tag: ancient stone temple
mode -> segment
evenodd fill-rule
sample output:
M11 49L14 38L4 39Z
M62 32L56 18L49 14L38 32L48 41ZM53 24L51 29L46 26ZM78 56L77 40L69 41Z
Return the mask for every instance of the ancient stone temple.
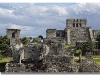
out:
M97 65L92 58L92 57L91 53L86 53L86 59L79 62L77 62L74 60L74 56L76 48L79 46L84 42L88 40L90 40L95 41L96 37L100 34L100 30L92 30L92 28L86 26L87 22L87 20L85 19L67 19L66 22L66 26L64 30L51 29L47 29L46 32L46 38L43 38L43 42L40 42L42 40L39 38L34 38L34 40L38 40L39 42L37 42L29 43L25 45L21 44L20 39L20 29L7 29L7 36L9 39L9 43L13 48L12 52L13 60L12 62L6 63L5 68L5 72L40 72L75 72L100 72L100 66ZM76 44L75 48L75 45L67 48L66 47L65 48L66 44ZM96 40L96 44L98 44L97 42Z
M87 27L86 23L87 25L87 19L67 19L66 22L66 28L63 30L51 29L47 29L46 32L46 38L44 38L44 42L47 43L51 40L52 43L52 41L55 42L65 42L67 44L74 44L78 41L85 41L90 40L95 41L95 39L97 36L98 34L99 36L100 30L92 30L92 28L91 27Z

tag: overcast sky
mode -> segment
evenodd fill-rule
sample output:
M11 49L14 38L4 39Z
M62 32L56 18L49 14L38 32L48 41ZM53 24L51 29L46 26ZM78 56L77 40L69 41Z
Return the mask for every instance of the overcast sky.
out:
M98 29L99 31L100 27L100 3L57 3L59 4L51 3L35 3L37 4L33 3L34 4L30 3L31 4L27 3L17 4L18 3L13 4L15 3L10 4L12 3L0 3L0 35L6 35L6 29L9 28L14 28L18 29L17 28L21 29L21 37L27 36L28 37L37 37L39 35L44 35L42 36L46 37L46 29L50 28L54 28L62 30L66 27L66 19L71 18L87 18L87 26L91 26L93 30L94 29Z

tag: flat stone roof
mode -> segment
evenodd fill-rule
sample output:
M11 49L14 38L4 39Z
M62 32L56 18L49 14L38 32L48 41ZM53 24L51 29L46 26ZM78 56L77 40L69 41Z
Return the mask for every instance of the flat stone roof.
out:
M20 29L13 29L8 28L8 29L5 30L22 30Z

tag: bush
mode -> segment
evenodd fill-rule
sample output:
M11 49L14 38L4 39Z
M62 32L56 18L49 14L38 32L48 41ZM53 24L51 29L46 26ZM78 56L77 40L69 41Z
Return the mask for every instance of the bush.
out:
M92 50L96 48L95 42L89 40L87 41L82 43L81 46L78 47L78 49L81 49L83 54L83 55L87 52L92 52Z
M38 44L42 42L34 39L33 40L32 42L37 43L38 43Z
M29 43L29 39L27 37L23 37L21 40L21 42L25 45Z
M11 50L9 45L8 44L8 40L7 36L0 36L0 58L2 59L4 54L7 53L9 54L9 50L11 53L10 49ZM7 56L6 55L6 57L7 57Z

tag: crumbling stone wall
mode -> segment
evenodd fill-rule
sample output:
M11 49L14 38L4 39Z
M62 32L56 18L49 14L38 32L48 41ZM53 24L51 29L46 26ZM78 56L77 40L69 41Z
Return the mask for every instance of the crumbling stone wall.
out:
M18 73L23 72L39 72L37 73L42 72L48 72L46 73L51 72L53 73L54 72L60 73L58 72L100 72L100 68L93 60L91 53L87 53L86 55L86 59L81 61L80 63L76 63L74 60L74 54L73 50L69 49L71 50L68 50L64 48L64 44L58 44L52 43L50 47L49 45L50 49L48 48L47 50L48 45L47 47L45 46L43 46L43 50L44 48L45 50L39 52L39 50L36 52L42 53L47 55L44 55L43 62L43 66L40 68L36 68L34 62L28 63L23 63L19 64L21 63L17 63L11 62L13 63L7 63L5 67L6 70L4 71L7 72L20 72ZM35 45L30 44L29 43L27 47L31 49L30 50L36 49L35 50L42 48L41 47L40 43L39 45L33 44ZM45 51L46 49L46 53Z
M43 43L48 44L46 45L50 45L50 43L66 43L66 39L63 37L58 37L54 38L44 38Z
M93 34L94 40L96 40L97 36L100 35L100 30L92 30Z
M74 28L76 29L72 28L74 29L70 30L70 39L71 43L75 44L76 41L85 41L90 39L89 33L87 28L76 28L78 29Z
M24 59L24 55L23 44L13 44L12 49L13 47L12 54L13 60L18 63L20 59L20 55L21 57L21 59ZM20 54L20 53L21 53L22 54Z
M79 72L92 72L96 73L100 72L100 66L96 64L94 60L93 61L92 53L90 52L86 52L86 59L80 62L79 67Z
M6 33L7 33L8 38L20 38L20 29L7 29Z
M56 37L65 37L65 31L63 30L57 30L56 33Z
M48 38L52 38L56 37L56 29L47 29L46 32L46 37Z
M22 30L18 29L7 29L6 32L6 34L9 39L9 44L12 45L15 43L16 44L17 44L21 41L19 40L20 38L20 31Z
M25 46L24 47L24 59L38 60L43 59L43 58L49 51L49 47L47 45L43 44L31 43L33 44L29 44Z
M24 74L25 70L25 65L23 64L20 65L19 63L6 63L5 67L5 71L6 73L9 72L19 72L19 73L23 72Z
M46 72L77 72L78 71L78 67L75 63L74 65L74 53L69 52L68 54L67 51L65 48L65 44L61 43L51 43L50 48L50 50L48 54L44 59L44 63L47 64L47 68Z
M93 41L94 41L94 39L92 29L91 27L87 27L88 29L89 35L89 39Z
M30 43L32 44L28 44L24 46L21 44L22 45L18 45L18 44L13 46L13 51L12 52L13 56L13 60L16 62L21 62L22 59L37 60L37 61L43 59L45 55L46 56L47 55L49 51L49 47L45 44L44 44Z

